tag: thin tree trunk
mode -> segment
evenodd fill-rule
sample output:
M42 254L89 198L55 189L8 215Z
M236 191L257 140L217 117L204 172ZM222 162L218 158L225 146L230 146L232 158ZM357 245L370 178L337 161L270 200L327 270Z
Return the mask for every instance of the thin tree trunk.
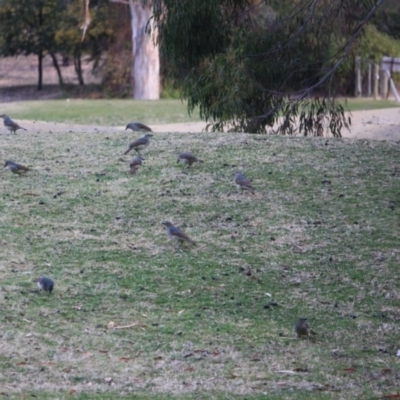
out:
M38 54L38 91L42 90L43 86L43 51L42 42L40 42ZM42 27L43 25L43 10L41 7L39 10L39 26Z
M53 62L53 66L54 66L57 72L58 77L59 81L59 85L62 86L63 86L63 80L61 70L58 63L57 59L54 53L52 52L50 52L51 57Z
M43 51L41 48L38 53L38 86L37 88L39 91L43 89Z
M81 56L79 53L75 53L77 54L74 54L74 65L76 74L77 74L79 85L84 85L83 73L82 69Z
M129 0L131 16L132 38L132 46L133 58L131 74L133 89L133 99L159 99L160 93L160 79L159 75L160 71L159 53L158 48L154 43L151 35L145 32L147 24L152 14L152 8L141 3L141 1ZM152 26L152 34L154 34L154 26Z

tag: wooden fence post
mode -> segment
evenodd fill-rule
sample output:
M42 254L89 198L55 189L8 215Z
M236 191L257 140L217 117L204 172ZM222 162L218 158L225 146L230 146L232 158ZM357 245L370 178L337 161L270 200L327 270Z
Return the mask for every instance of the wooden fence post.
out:
M373 62L372 61L368 61L368 71L367 80L368 78L367 87L367 96L370 97L372 96L372 66Z
M383 99L387 99L388 93L388 77L386 72L387 71L382 69L380 72L381 80L381 98Z
M362 92L361 69L361 58L362 57L358 56L356 57L355 58L355 97L360 97L362 96Z
M379 64L375 63L373 65L373 95L374 99L377 99L378 97L379 77Z

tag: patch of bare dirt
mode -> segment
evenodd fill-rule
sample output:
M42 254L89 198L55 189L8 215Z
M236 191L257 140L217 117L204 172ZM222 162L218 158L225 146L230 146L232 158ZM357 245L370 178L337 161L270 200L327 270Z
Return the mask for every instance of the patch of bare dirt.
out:
M351 131L343 130L341 135L345 138L360 139L381 140L400 141L400 108L394 108L377 110L359 111L353 112L351 116L352 122ZM29 131L38 132L47 132L51 133L60 132L117 132L125 129L125 126L115 127L54 123L39 121L23 121L19 120L18 122ZM192 122L188 123L150 125L154 132L186 132L191 133L203 131L208 123L205 122ZM3 134L7 132L3 127L0 130Z

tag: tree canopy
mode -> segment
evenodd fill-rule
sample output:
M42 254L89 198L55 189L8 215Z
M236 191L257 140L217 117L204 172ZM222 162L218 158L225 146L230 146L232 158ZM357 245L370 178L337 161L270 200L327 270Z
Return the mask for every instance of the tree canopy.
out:
M189 112L199 106L201 117L210 122L213 130L220 130L229 127L234 130L258 133L267 132L277 121L279 116L284 116L283 121L277 132L284 134L294 133L295 128L295 118L300 117L299 131L305 135L320 134L321 121L327 117L332 134L339 137L341 128L348 124L343 107L335 101L335 73L340 66L347 62L367 23L385 0L273 0L269 1L253 0L188 0L181 2L174 0L153 0L154 16L159 32L159 41L163 56L169 63L176 78L182 82L182 97L188 100Z
M0 55L5 56L10 56L35 54L38 58L38 70L39 74L38 89L42 89L42 59L46 54L50 54L57 69L61 83L62 81L55 54L60 53L66 56L72 56L79 76L80 58L83 52L98 60L110 42L113 33L106 23L108 0L98 0L92 4L93 10L93 20L91 32L87 36L86 40L82 42L79 28L81 15L81 0L0 0Z

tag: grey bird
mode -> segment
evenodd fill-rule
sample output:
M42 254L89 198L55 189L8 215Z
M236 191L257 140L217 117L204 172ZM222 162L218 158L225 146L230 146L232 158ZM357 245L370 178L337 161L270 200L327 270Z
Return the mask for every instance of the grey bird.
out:
M125 130L130 129L133 131L145 131L152 132L152 129L149 127L139 122L132 122L128 124L127 125L125 129Z
M39 288L40 291L44 291L49 293L50 294L52 293L54 286L54 282L49 278L44 276L40 276L37 280L37 284Z
M167 221L165 221L161 223L166 227L167 233L170 239L176 240L180 243L185 242L185 241L195 245L195 242L186 234L178 227L174 226L171 222Z
M254 194L254 190L252 186L251 181L246 178L241 172L237 172L234 179L234 182L236 185L241 191L246 190L250 191L250 193Z
M314 335L316 334L309 326L307 322L307 318L302 317L300 318L299 318L294 327L295 333L296 333L298 338L302 337L300 336L305 336L309 337L311 333L312 334Z
M140 138L136 140L130 144L128 150L123 154L125 155L127 154L133 149L138 153L149 145L150 141L150 138L154 135L150 134L146 134Z
M136 173L141 165L142 165L142 161L144 161L144 159L139 155L131 160L129 164L130 166L130 172L132 175L136 174Z
M16 174L21 175L25 173L30 170L27 166L26 168L25 166L14 162L10 160L7 160L5 163L4 167L7 168L12 172Z
M201 160L194 156L192 153L186 151L179 154L177 159L177 163L181 162L187 166L188 167L189 167L194 163L196 162L203 163L203 160Z
M12 133L14 133L17 131L15 130L21 129L26 131L26 129L22 127L5 114L1 115L0 116L2 119L3 117L3 123L6 128Z

